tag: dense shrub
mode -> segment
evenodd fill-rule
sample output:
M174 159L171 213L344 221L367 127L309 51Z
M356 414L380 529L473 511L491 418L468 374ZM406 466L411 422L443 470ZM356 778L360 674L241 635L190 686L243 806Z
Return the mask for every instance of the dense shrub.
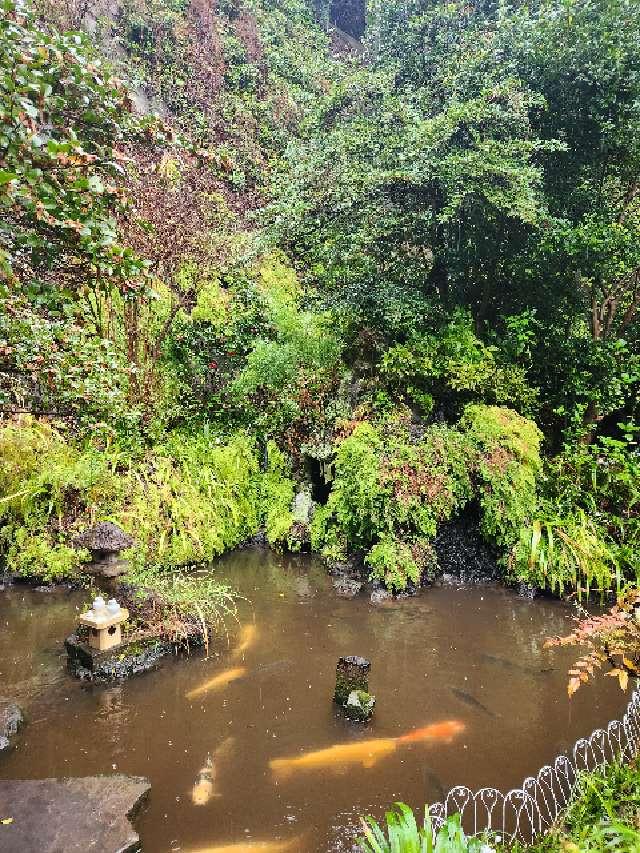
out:
M486 345L475 333L471 316L459 310L435 332L416 334L405 343L392 345L383 355L380 366L380 372L385 384L397 394L405 396L425 414L429 414L434 405L449 411L453 414L459 414L465 403L472 400L511 406L529 415L535 410L536 392L527 386L524 367L502 359L499 347Z
M347 552L362 551L373 575L395 589L404 589L409 581L418 582L421 574L433 571L434 561L429 542L435 537L438 526L475 497L480 504L482 532L488 540L500 546L510 545L516 539L521 526L535 515L536 507L536 475L540 466L539 448L540 436L534 424L509 410L478 405L468 406L458 427L430 426L419 439L412 439L409 424L390 420L381 427L362 422L337 446L334 483L327 505L318 509L312 525L312 543L333 559L343 558Z
M164 442L134 457L115 448L76 447L50 426L24 419L0 427L0 457L3 463L0 478L0 543L10 571L49 578L71 576L79 571L88 554L70 547L73 535L97 520L109 519L118 523L135 538L135 546L127 554L136 573L150 567L167 568L209 561L255 534L266 520L271 540L283 539L288 529L293 487L282 464L273 464L265 475L261 474L253 442L242 434L225 440L203 433L196 437L169 434Z

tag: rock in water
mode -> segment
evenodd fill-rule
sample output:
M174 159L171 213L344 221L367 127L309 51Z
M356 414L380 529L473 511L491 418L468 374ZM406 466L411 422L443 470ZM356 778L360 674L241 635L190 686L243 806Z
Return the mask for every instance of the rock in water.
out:
M357 596L362 589L364 585L363 581L353 578L342 576L340 576L333 581L333 585L337 595L342 598L351 599Z
M0 700L0 751L7 749L11 745L11 740L17 733L24 722L24 717L21 709L15 702Z
M371 604L375 605L383 603L392 600L393 596L392 592L382 587L378 587L371 592L370 601Z
M370 669L370 662L363 657L355 656L346 656L339 658L336 669L336 684L334 696L335 701L340 705L344 707L353 691L360 691L368 693L368 676Z
M126 853L139 849L139 837L129 821L149 791L150 785L147 779L116 774L112 776L60 779L0 781L1 819L11 819L11 823L0 825L0 853L86 853L91 850L107 853Z
M82 680L105 682L126 679L155 668L162 659L173 652L173 646L169 641L159 637L151 637L114 647L105 651L99 651L92 648L74 633L64 641L68 657L67 663L69 671L76 677Z

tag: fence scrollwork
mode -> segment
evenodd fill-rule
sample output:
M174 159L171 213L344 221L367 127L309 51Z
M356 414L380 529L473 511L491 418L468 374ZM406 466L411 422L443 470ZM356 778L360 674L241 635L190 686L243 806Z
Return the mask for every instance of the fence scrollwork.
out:
M572 800L580 774L593 771L611 763L618 757L624 760L630 760L637 755L640 744L640 689L636 688L621 720L610 721L606 727L594 730L590 736L578 739L572 749L557 756L553 762L541 768L536 775L526 778L520 788L515 788L504 794L496 788L486 787L474 792L465 786L454 786L442 801L428 807L435 834L446 821L447 817L457 812L461 815L463 825L469 834L476 835L487 830L501 836L503 840L529 843L549 830Z

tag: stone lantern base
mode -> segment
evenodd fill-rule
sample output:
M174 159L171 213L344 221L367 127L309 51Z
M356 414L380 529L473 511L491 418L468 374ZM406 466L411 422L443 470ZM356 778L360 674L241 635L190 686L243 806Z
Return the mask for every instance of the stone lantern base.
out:
M128 678L154 668L161 659L173 651L173 646L169 641L158 638L148 638L142 641L135 641L102 651L93 648L74 633L64 641L68 656L67 664L70 671L74 676L83 680L103 682Z

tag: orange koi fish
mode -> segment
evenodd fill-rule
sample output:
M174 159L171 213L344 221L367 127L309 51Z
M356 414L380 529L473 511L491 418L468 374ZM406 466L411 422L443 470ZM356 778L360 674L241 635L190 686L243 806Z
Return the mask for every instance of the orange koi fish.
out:
M271 771L278 777L286 777L297 770L331 769L335 772L341 772L351 765L360 764L366 769L373 767L377 762L395 751L400 746L407 743L437 741L449 742L458 734L464 730L464 724L458 721L446 721L418 729L400 737L392 738L381 738L370 740L336 745L292 758L274 759L270 761Z
M296 851L300 850L301 838L296 838L286 842L272 841L246 841L218 846L203 848L191 851L191 853L288 853L288 851Z
M243 677L246 673L246 667L235 667L222 672L187 693L186 697L189 701L219 688L227 685L233 681Z
M240 636L240 641L233 651L233 657L243 656L246 651L253 645L257 637L257 627L252 624L243 626Z

